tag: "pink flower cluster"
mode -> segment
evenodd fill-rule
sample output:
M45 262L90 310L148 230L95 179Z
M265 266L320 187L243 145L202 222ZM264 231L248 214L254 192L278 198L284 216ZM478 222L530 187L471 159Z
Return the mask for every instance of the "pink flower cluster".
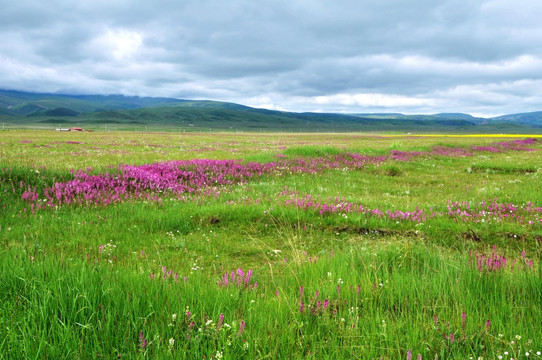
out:
M497 249L496 245L494 245L492 254L489 257L483 254L476 256L476 268L481 272L486 271L491 272L495 272L504 269L506 265L507 261L506 257L502 255L497 255Z
M177 283L179 280L179 276L177 272L173 273L173 270L167 270L166 266L162 266L161 270L162 274L162 275L158 277L162 279L162 280L166 280L172 278ZM156 277L156 273L151 273L153 274L149 274L149 278L153 281ZM185 275L184 278L185 283L188 279Z
M218 285L225 287L232 286L244 287L248 288L257 289L257 283L252 284L251 286L250 282L253 272L252 268L245 274L243 270L240 268L236 271L232 271L231 274L225 273L222 278L218 281Z
M313 297L307 300L308 304L305 303L303 299L304 291L303 287L300 287L300 304L299 311L303 314L308 308L308 312L312 315L322 315L325 313L332 311L331 303L326 297L323 301L319 299L319 291L316 291ZM336 314L337 310L333 308L333 313Z
M464 221L479 222L501 222L505 221L531 224L538 223L542 223L542 207L536 206L530 202L523 205L519 205L511 203L502 203L498 202L497 197L489 201L484 200L474 204L467 202L455 202L449 201L447 205L448 209L447 215Z
M496 245L493 246L493 252L489 255L481 254L475 255L475 265L476 269L480 272L495 272L502 271L506 269L507 261L506 256L498 254ZM522 262L524 268L533 268L533 263L532 259L525 258L527 257L524 249L521 254L521 258L520 265ZM518 261L516 258L510 265L510 271L514 271L514 269Z
M508 142L497 142L493 143L488 146L472 146L471 150L475 151L484 152L489 152L498 153L506 151L533 151L534 149L525 147L528 145L531 145L538 141L536 138L529 138L527 139L510 141Z
M385 210L381 208L370 208L356 202L349 202L343 197L331 197L326 200L311 195L299 196L296 191L285 188L279 195L289 198L283 201L286 206L292 206L309 211L316 211L322 215L358 213L370 217L383 218L395 221L408 221L420 223L432 218L451 217L466 222L514 222L531 225L537 223L542 224L542 207L538 207L529 202L525 205L516 205L512 203L500 203L496 198L489 201L484 200L473 205L468 202L457 202L447 201L447 212L441 212L431 209L416 208L410 211L398 210Z
M522 140L517 140L506 142L499 142L493 143L487 146L472 146L468 149L442 146L435 146L429 152L409 151L401 151L395 150L391 151L390 158L397 161L409 161L417 157L424 156L436 156L459 157L473 156L473 152L491 152L520 151L531 151L535 150L525 146L531 145L538 141L535 137Z
M86 205L104 205L129 200L145 200L160 201L162 195L176 195L196 193L206 189L227 186L245 182L255 177L267 174L278 175L297 173L315 173L327 169L346 168L350 169L361 168L367 164L381 162L385 159L377 157L345 154L329 157L291 159L267 163L250 162L244 163L238 160L200 160L174 161L136 166L137 165L120 165L117 175L108 173L97 175L93 175L90 170L85 171L81 170L73 172L75 179L64 182L58 182L51 186L44 189L44 202L38 200L40 196L36 188L28 188L22 196L23 200L35 203L34 211L42 208L73 204Z
M209 190L246 182L253 178L265 175L282 176L292 174L313 174L331 169L352 170L361 168L369 164L380 164L388 160L409 161L416 157L429 155L442 156L471 156L470 152L465 149L437 146L429 152L403 151L393 150L390 155L374 156L352 153L310 158L281 158L274 162L265 163L253 162L243 162L239 160L198 160L172 161L160 163L140 165L120 165L114 173L92 174L92 169L73 171L74 180L58 182L44 189L41 195L36 188L29 188L22 194L22 199L31 203L32 212L45 208L71 204L84 205L105 205L130 200L144 200L160 202L163 196L181 197L183 194L204 193ZM391 219L407 219L421 222L427 216L421 209L409 212L396 211L383 213L378 209L366 209L358 206L357 210L345 203L346 209L341 205L341 212L353 211L367 213L377 216L387 216ZM493 144L492 148L506 150L529 150L525 146L534 143L537 139L527 139ZM321 214L338 212L338 204L322 204L317 206ZM489 151L482 147L472 147L470 151ZM298 206L305 207L304 202L313 200L304 200Z
M328 198L327 202L315 197L311 195L306 195L305 197L297 198L296 197L288 199L284 202L286 206L294 206L306 210L311 210L319 212L321 215L334 214L340 214L357 213L382 218L386 218L390 220L406 220L416 222L426 221L427 215L426 210L417 208L412 211L390 210L372 209L356 202L349 202L344 198L337 197L335 198Z

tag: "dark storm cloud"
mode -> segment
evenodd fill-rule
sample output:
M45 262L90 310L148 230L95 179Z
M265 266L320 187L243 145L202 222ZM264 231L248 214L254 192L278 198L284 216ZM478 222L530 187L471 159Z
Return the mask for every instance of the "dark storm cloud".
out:
M427 0L397 1L385 0L340 2L287 0L267 1L134 1L57 1L43 2L22 0L5 4L0 15L0 87L36 91L63 91L94 93L120 93L153 96L172 96L190 98L209 98L291 110L352 111L394 111L417 112L460 111L492 114L506 112L539 110L542 67L542 27L539 20L542 13L542 3L532 0L517 2L509 0L475 1L451 0L439 1Z

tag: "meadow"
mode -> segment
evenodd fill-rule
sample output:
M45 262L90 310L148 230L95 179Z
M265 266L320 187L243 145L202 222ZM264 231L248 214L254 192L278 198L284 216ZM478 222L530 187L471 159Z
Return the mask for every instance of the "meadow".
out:
M70 133L25 130L0 132L0 359L502 359L542 358L542 251L542 136L420 136L363 134L179 133L110 132Z

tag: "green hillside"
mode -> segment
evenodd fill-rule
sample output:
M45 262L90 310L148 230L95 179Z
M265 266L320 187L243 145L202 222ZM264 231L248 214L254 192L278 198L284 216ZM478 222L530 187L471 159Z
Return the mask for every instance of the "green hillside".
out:
M56 116L65 117L63 116L73 117L79 115L79 113L78 112L71 109L65 108L56 108L48 110L35 112L33 112L27 116L33 117L38 116Z
M119 110L149 107L165 105L177 103L183 101L178 99L142 97L117 95L73 95L51 94L31 93L8 90L0 90L0 109L8 110L15 115L25 116L37 112L41 112L58 108L62 108L69 109L78 113L108 110Z
M35 127L44 128L78 126L93 129L137 130L143 127L147 128L180 131L206 131L210 129L228 131L283 131L338 132L351 131L374 132L405 132L504 133L541 133L540 124L536 120L533 112L526 121L524 114L511 115L494 119L483 119L460 113L445 113L430 115L406 115L397 113L379 114L296 113L254 108L238 104L206 100L184 100L167 98L131 97L120 95L70 95L42 94L0 90L0 121L12 127Z

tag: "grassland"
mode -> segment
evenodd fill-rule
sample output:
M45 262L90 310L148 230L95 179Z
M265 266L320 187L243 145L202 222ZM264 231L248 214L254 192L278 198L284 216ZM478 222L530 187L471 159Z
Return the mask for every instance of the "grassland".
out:
M97 358L216 359L338 359L342 358L381 359L505 359L536 358L542 349L542 271L540 266L542 235L542 139L482 136L443 137L383 136L355 134L183 133L64 133L40 131L0 132L0 359L93 359ZM164 178L187 182L191 191L178 189Z

